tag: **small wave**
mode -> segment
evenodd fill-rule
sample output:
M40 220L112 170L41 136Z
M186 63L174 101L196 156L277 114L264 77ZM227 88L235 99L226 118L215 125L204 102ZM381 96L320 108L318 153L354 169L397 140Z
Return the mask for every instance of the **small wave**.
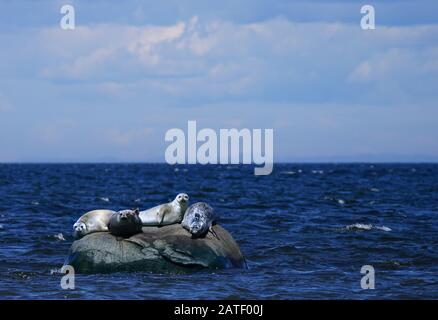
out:
M57 269L51 269L50 271L50 275L65 275L65 273L61 271L63 269L61 268Z
M368 224L357 223L350 225L349 225L344 228L347 230L363 230L368 231L374 229L383 231L387 232L392 231L392 229L388 227L384 226L373 226L372 224Z
M337 201L340 205L344 205L346 203L345 200L341 199L338 199Z
M377 267L381 270L396 270L400 268L404 265L406 265L399 261L393 260L386 260L384 261L376 262L375 265Z
M375 192L379 192L381 191L377 188L371 188L370 191Z
M106 197L102 197L98 199L102 200L100 201L109 202L110 200L110 199Z
M266 253L271 254L288 254L293 253L298 251L296 247L292 245L286 244L282 244L284 245L278 245L268 249L267 251L266 249Z
M388 227L384 226L376 226L373 228L384 231L388 232L393 230L392 229Z
M54 235L54 238L61 241L66 241L66 239L65 239L63 234L61 233L57 233L59 234Z
M13 279L26 280L30 279L32 275L33 276L37 274L35 272L21 271L13 271L9 273L11 274L10 275Z
M357 223L350 225L346 226L346 229L349 230L370 230L372 229L372 225L370 224L366 224Z
M202 192L211 193L218 192L218 189L217 189L213 187L201 187L200 190Z
M282 173L280 174L290 175L294 175L297 173L294 171L283 171L279 173Z

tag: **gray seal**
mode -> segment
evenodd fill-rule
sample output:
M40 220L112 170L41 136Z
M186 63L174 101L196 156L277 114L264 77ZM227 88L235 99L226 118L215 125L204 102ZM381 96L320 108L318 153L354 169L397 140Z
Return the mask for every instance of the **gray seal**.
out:
M206 233L210 231L216 238L218 238L217 234L213 231L212 226L216 223L217 217L214 210L211 206L204 202L198 202L188 207L185 213L182 223L183 228L190 232L194 238L205 236Z
M134 210L124 210L114 213L111 218L108 225L109 232L114 235L122 237L127 238L142 231L142 225L141 221L139 217L139 208Z

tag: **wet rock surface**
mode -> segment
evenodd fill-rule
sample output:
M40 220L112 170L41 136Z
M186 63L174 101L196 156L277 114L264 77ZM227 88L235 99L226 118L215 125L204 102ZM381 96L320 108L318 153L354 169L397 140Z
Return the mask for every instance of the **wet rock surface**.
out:
M126 239L114 236L106 232L101 232L90 234L73 243L65 263L73 266L78 273L91 273L130 272L141 271L163 273L182 273L205 269L246 268L246 263L238 245L229 233L219 225L215 225L213 228L218 238L209 233L203 238L195 238L178 224L160 227L143 227L143 232Z

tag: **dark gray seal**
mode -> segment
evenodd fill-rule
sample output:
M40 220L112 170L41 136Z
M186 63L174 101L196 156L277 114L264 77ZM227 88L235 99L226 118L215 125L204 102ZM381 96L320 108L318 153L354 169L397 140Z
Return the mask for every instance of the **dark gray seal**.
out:
M217 234L213 231L212 226L216 223L217 217L212 207L206 203L202 202L198 202L188 207L185 213L182 223L183 228L190 232L194 238L202 237L209 231L217 238L218 238Z
M126 238L138 233L142 231L142 223L139 217L139 209L134 210L124 210L114 213L111 218L108 225L109 232L114 235Z

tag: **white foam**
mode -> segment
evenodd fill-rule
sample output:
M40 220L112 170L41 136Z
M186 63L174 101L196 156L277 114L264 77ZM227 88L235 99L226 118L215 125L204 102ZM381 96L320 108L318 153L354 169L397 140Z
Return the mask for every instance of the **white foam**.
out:
M367 230L371 230L372 229L372 225L371 224L367 224L355 223L355 224L349 225L345 228L348 230L355 229Z
M63 235L62 233L59 233L54 236L55 238L56 239L61 241L65 241L66 240Z
M60 269L51 269L50 272L51 275L60 275L60 274L64 275L64 273L60 271L62 270Z
M379 230L385 231L387 232L392 231L392 229L388 227L384 226L376 226L375 228Z
M345 227L347 230L353 230L357 229L362 230L370 230L374 229L383 231L387 232L392 231L392 229L388 227L384 226L373 226L372 224L368 224L357 223L350 225L349 225Z

